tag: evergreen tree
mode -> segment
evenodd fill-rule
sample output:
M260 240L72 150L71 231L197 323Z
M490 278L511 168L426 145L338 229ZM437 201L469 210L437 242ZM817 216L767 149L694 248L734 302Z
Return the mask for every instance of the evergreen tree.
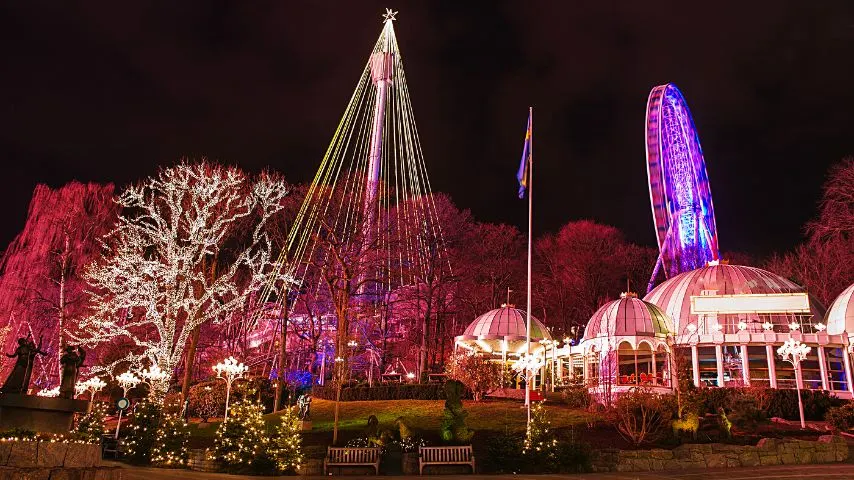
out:
M270 461L268 453L270 442L262 416L264 406L248 398L230 405L228 419L222 422L217 430L214 442L214 458L229 470L262 469L261 463L266 463Z
M143 400L136 405L132 418L132 424L128 434L128 457L131 462L141 464L147 464L151 462L153 448L162 413L162 407L158 403L147 400Z
M151 457L152 463L162 466L186 466L188 459L188 452L187 448L190 434L187 423L182 417L180 404L169 405L168 411L164 413L162 420L156 431Z
M557 454L558 442L554 434L551 430L551 423L546 417L546 412L541 402L533 404L531 412L531 420L527 429L526 437L523 446L523 455L529 457L531 462L541 462L544 464L550 464L554 462Z
M297 407L291 407L286 409L284 413L281 417L281 422L277 428L276 434L272 442L272 451L276 464L277 469L283 473L294 473L302 462L302 452L301 421L297 414Z

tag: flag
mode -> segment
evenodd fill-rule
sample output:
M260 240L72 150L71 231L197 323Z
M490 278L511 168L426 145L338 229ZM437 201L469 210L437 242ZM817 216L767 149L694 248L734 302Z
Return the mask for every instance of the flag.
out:
M517 178L519 182L519 188L518 195L520 199L523 199L529 184L529 175L532 152L532 123L531 114L530 111L527 126L522 157L517 174Z

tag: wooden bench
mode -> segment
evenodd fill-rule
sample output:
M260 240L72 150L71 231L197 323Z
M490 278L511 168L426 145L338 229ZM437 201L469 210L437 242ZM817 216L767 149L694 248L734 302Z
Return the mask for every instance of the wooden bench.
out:
M419 474L423 476L423 470L425 466L432 465L470 465L473 474L475 471L475 460L471 445L467 446L419 447Z
M377 475L379 474L380 455L379 448L373 447L364 448L348 447L338 448L340 447L328 447L327 455L324 461L324 475L328 475L328 468L336 466L370 466L374 468Z

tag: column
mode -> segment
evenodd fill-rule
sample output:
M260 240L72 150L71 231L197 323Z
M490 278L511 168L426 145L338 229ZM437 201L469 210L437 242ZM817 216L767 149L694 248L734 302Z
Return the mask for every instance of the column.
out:
M695 387L700 387L699 362L698 353L698 349L697 345L691 345L692 362L693 378Z
M717 381L718 387L725 387L724 379L723 362L723 357L722 346L718 343L715 347L716 362L717 372Z
M507 360L507 346L506 341L502 341L502 357L501 388L506 388L505 381L505 377L506 377L505 373L508 369Z
M656 359L656 353L653 349L652 356L652 383L653 385L657 385L658 383Z
M816 347L817 349L818 356L820 367L820 372L822 380L822 386L823 390L828 391L830 390L828 379L827 368L827 364L825 351L823 346L820 345Z
M742 365L743 382L745 386L749 386L750 384L749 366L748 347L746 344L740 346Z
M795 366L794 364L795 369L796 379L796 388L799 389L803 389L804 387L802 375L801 361L799 361Z
M770 386L772 388L777 388L777 384L775 362L775 354L773 345L768 344L770 345L766 345L766 355L768 363L769 376Z
M847 347L843 347L844 356L844 362L846 377L846 381L849 393L854 394L854 385L852 385L852 378L850 354L847 349Z

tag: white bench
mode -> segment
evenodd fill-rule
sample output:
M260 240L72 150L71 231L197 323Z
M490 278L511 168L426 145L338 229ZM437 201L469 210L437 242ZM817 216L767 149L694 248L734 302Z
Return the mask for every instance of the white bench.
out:
M475 472L475 460L471 445L467 446L419 447L419 474L423 476L423 470L426 465L470 465L473 473Z
M380 457L379 448L373 447L366 448L334 447L328 447L327 457L324 460L324 475L328 475L328 468L335 466L370 466L374 468L377 476L379 472Z

